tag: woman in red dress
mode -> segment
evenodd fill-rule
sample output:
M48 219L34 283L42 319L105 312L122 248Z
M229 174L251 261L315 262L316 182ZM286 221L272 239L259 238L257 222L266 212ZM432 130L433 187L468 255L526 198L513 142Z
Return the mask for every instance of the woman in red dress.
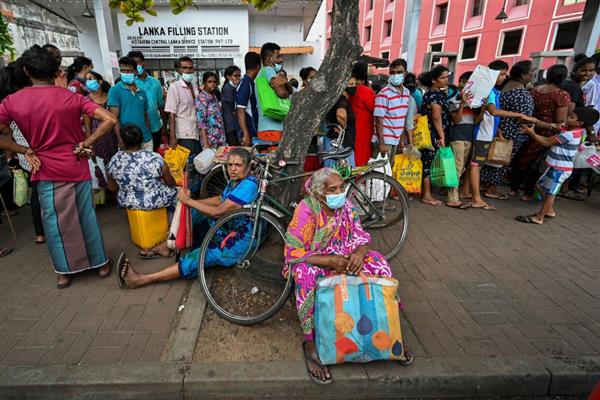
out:
M369 161L371 154L371 142L374 131L374 119L373 115L375 104L376 93L368 86L368 67L366 63L358 62L354 66L352 72L352 77L356 79L357 83L355 94L350 93L349 101L352 107L352 110L355 116L356 125L355 147L354 145L355 159L355 163L357 167L365 164Z

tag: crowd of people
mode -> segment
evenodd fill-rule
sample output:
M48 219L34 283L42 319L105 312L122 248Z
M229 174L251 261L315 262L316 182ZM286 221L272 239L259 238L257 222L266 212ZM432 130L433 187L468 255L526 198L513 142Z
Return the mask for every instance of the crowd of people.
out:
M0 166L27 170L31 192L31 209L36 244L46 243L57 275L57 288L69 287L75 274L92 268L103 278L109 276L113 265L106 252L96 215L91 181L94 174L112 192L119 207L136 210L174 209L178 201L193 209L193 246L184 258L153 274L138 273L127 258L117 264L119 283L128 289L177 278L196 278L201 239L219 217L256 200L259 182L250 173L250 153L244 149L257 140L282 141L285 122L263 102L267 95L286 100L310 85L318 70L309 66L300 71L301 82L287 77L279 45L266 42L259 53L249 52L244 56L244 71L234 64L225 70L223 86L216 71L203 72L200 86L195 85L195 62L187 56L176 60L178 79L166 89L146 68L144 54L135 50L118 60L120 75L113 86L95 71L91 58L78 57L63 71L61 51L54 45L34 46L2 70L0 78L0 150L4 151ZM600 53L593 56L577 55L570 73L565 65L553 65L539 82L532 62L524 59L511 66L497 59L487 66L498 73L496 83L479 108L469 108L472 95L467 88L472 72L462 73L456 86L449 83L451 71L441 64L417 76L408 71L407 61L398 58L390 63L387 85L377 90L369 82L369 65L356 61L344 91L324 117L321 146L326 149L341 131L345 132L343 145L350 150L347 162L354 167L365 165L373 158L385 154L393 164L395 155L412 143L416 120L426 115L432 147L420 150L423 172L421 203L432 206L442 206L431 184L432 163L439 148L450 146L461 186L444 189L448 208L496 210L489 199L504 200L522 193L521 200L534 201L537 189L545 201L535 214L516 217L519 222L539 224L557 215L553 205L556 194L580 200L584 170L573 170L573 158L582 140L597 142L600 104ZM292 274L296 282L296 301L304 335L307 366L311 378L323 384L332 380L328 369L320 363L314 342L313 297L317 278L335 273L357 273L364 271L377 276L392 276L385 257L369 249L370 235L363 230L352 203L345 199L344 183L336 170L308 164L304 168L317 170L306 184L306 197L300 203L288 228L284 274ZM227 168L230 181L221 195L199 200L188 189L178 190L170 169L158 151L164 145L170 148L185 147L192 159L206 149L237 145L228 155ZM234 265L244 250L247 237L242 230L231 247L209 249L206 264ZM488 152L495 137L513 141L509 166L489 164ZM174 257L165 242L139 252L140 259ZM3 199L10 204L10 182L2 179ZM507 180L510 190L504 194L498 187ZM96 175L99 158L107 168ZM11 249L1 248L0 256L7 256Z

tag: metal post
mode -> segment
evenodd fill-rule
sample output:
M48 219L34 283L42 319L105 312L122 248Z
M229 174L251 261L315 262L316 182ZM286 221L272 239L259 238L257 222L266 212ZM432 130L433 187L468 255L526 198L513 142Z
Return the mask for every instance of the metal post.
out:
M587 0L585 4L584 10L577 34L574 48L575 54L584 53L590 56L594 53L600 34L600 0Z

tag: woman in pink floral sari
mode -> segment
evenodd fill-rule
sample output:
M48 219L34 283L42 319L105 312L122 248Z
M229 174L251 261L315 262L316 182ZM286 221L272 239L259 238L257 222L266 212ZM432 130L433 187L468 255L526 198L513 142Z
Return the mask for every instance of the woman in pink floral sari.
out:
M316 283L318 278L338 273L357 274L361 272L372 275L391 277L391 270L385 258L379 253L369 249L370 236L361 226L359 218L353 204L345 198L345 185L338 172L326 167L315 172L306 185L309 196L302 200L296 209L286 235L284 275L292 274L296 284L295 289L296 304L305 339L304 346L307 369L312 380L322 384L331 382L330 370L320 362L314 339L313 315Z

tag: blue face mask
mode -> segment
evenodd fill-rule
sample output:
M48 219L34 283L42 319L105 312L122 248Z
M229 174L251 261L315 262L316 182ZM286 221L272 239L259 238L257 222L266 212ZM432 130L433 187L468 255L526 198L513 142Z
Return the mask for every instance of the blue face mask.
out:
M122 81L126 84L130 85L134 83L135 81L135 74L133 73L122 73L120 76Z
M93 92L97 92L100 88L99 82L96 80L87 80L86 83L86 87L89 91Z
M326 205L331 209L338 209L344 206L346 199L346 194L347 193L343 192L342 193L330 195L326 195Z
M399 86L403 84L404 78L404 74L393 74L395 75L390 75L388 81L394 86Z
M137 65L137 69L138 75L142 75L144 72L144 67L141 65Z
M274 69L276 73L278 73L282 70L283 66L281 63L275 63L273 66Z
M181 77L185 82L190 83L192 82L194 78L194 74L192 73L184 73L180 75L182 76Z

